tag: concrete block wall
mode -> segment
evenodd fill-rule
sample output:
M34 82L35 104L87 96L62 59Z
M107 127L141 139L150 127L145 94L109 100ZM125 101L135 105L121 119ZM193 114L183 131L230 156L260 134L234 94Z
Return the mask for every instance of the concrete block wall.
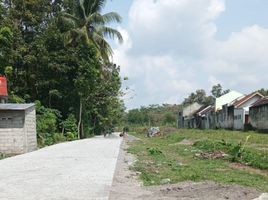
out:
M26 137L25 137L27 145L25 149L27 153L28 152L33 151L37 149L37 141L36 124L36 112L34 107L31 108L27 110L26 111L25 125L25 129Z
M259 130L263 130L268 131L268 105L264 105L262 106L251 108L249 113L250 117L249 122L250 120L251 125L255 128Z
M36 126L36 119L35 108L31 107L25 111L24 110L18 111L0 111L0 153L7 154L20 154L32 151L37 149Z
M23 139L23 135L21 129L6 129L6 131L0 130L0 142L0 152L6 154L20 154L24 153Z

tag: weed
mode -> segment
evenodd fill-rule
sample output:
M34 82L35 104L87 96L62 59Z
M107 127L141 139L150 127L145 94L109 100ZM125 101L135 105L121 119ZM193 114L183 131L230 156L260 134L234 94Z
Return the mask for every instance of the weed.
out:
M135 164L134 169L141 172L140 178L142 179L145 185L156 185L161 184L161 180L168 178L173 183L190 180L195 181L210 180L225 183L237 184L254 187L264 191L268 192L268 179L267 177L245 169L233 169L228 162L234 161L257 168L261 170L268 169L268 153L266 149L268 149L268 135L250 132L250 140L244 132L221 130L206 130L202 131L198 130L178 130L174 133L162 137L146 138L141 129L141 133L132 133L141 139L130 143L129 151L137 156L137 161ZM204 153L221 151L229 155L219 159L195 159L193 155L204 152ZM191 145L186 146L180 143L183 139L191 141L198 141ZM260 151L260 148L265 149Z
M162 154L162 150L161 152L158 148L153 148L155 147L151 148L147 148L147 149L151 156L152 155L161 155Z

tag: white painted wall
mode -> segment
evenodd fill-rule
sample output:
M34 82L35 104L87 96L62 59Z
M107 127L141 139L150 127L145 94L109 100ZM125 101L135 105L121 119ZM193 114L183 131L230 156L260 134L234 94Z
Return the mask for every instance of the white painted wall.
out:
M240 93L235 91L230 91L230 92L218 98L216 98L215 109L216 111L221 110L223 105L231 103L233 101L238 98L243 96L244 95Z
M259 96L255 96L253 97L249 100L239 106L238 108L244 108L244 110L248 112L249 111L249 107L253 105L254 103L260 99L262 98Z

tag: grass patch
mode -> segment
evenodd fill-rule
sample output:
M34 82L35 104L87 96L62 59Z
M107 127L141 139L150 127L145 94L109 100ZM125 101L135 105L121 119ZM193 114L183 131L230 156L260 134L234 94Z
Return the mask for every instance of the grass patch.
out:
M222 130L208 130L204 131L198 130L178 130L177 132L160 137L150 138L145 137L144 133L133 133L133 135L141 139L131 143L128 151L136 155L138 160L133 168L141 173L141 178L145 185L159 185L163 179L170 179L172 183L190 180L195 181L211 180L217 182L233 184L233 183L257 188L268 193L268 177L248 170L236 169L230 166L230 162L238 162L262 170L263 174L268 173L268 152L266 148L268 145L268 135L251 132L245 132ZM213 152L215 151L223 151L229 156L219 159L198 159L194 155L201 152ZM195 145L185 145L179 142L185 140L193 141ZM247 135L252 135L246 143ZM261 151L259 147L263 147Z

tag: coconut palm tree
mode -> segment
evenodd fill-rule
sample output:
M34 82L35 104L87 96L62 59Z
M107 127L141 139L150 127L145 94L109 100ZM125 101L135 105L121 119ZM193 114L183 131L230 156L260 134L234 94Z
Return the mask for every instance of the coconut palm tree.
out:
M80 41L86 42L95 46L97 50L99 55L105 63L109 62L112 56L113 52L111 47L105 38L109 38L113 39L117 38L120 43L124 41L119 31L105 25L111 22L115 22L120 23L121 19L120 15L115 12L111 12L104 14L101 13L105 5L106 0L75 0L74 13L63 13L62 18L64 23L68 24L69 30L65 32L65 39L66 45L72 44L76 44Z

